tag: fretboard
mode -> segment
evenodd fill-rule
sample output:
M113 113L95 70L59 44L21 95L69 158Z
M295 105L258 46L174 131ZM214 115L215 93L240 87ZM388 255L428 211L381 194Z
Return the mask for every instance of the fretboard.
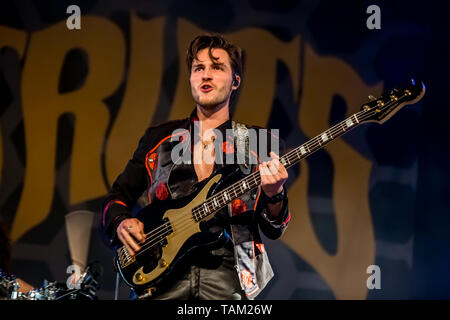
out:
M296 148L291 150L278 159L286 168L288 168L320 149L333 140L354 128L364 120L366 111L360 111L308 141ZM218 211L235 199L240 197L245 193L259 186L261 182L260 171L255 171L244 178L238 181L204 201L201 205L193 208L192 213L195 220L198 221Z

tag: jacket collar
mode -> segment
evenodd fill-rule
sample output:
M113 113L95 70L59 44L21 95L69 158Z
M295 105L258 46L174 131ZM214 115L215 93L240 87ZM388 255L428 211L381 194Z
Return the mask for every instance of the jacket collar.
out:
M220 131L225 140L231 137L227 137L226 134L226 129L232 129L232 122L231 115L230 113L229 119L224 122L214 129L216 129ZM191 126L192 131L193 133L194 125L198 124L199 119L197 115L197 108L195 107L191 113L189 118Z

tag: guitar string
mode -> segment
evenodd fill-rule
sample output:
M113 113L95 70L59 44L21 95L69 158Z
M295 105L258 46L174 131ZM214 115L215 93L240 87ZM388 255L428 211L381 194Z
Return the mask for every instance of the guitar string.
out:
M169 231L167 228L168 222L165 223L163 228L159 227L155 229L161 229L156 234L152 235L152 238L146 238L145 243L141 246L140 250L135 253L135 257L143 253L157 244L158 244L165 239L163 237L169 236L173 232L178 232L178 234L190 226L184 223L193 218L188 216L183 218L177 222L181 225L174 229L173 225L169 228L173 231ZM124 254L127 261L130 261L134 258L128 252L124 246L117 250L125 250ZM153 229L149 234L154 231Z
M352 119L352 117L356 117L357 123L346 129L352 129L377 112L376 110L369 109L371 110L363 110L354 114L322 133L311 139L304 144L290 151L281 158L289 159L288 162L291 166L297 162L291 164L291 160L303 160L298 155L298 151L302 146L306 145L309 151L303 155L309 155L321 148L326 141L330 142L340 135L334 137L338 133L342 134L349 130L344 130L342 126L347 121ZM207 200L201 205L193 208L192 213L194 217L187 215L187 220L185 219L186 215L182 217L179 217L176 223L165 223L147 233L146 236L152 234L153 238L146 238L144 244L136 254L137 255L142 253L156 244L162 241L161 237L166 236L176 230L164 233L164 230L171 224L180 224L185 223L192 219L193 221L202 219L226 206L230 201L226 202L222 205L219 204L219 208L213 207L213 211L203 216L201 211L205 203L209 211L211 211L209 202L213 201L213 198L217 198L220 193L229 192L232 188L234 193L239 189L240 193L242 190L240 184L243 181L240 181L224 189L217 195ZM260 179L259 170L254 172L242 180ZM320 142L319 138L321 138L324 133L331 133L332 138L325 141ZM390 107L390 101L381 108L384 109ZM184 228L180 225L177 231L179 232ZM257 186L253 186L246 191L251 190ZM319 147L317 150L313 150L317 147ZM155 233L159 228L159 231Z

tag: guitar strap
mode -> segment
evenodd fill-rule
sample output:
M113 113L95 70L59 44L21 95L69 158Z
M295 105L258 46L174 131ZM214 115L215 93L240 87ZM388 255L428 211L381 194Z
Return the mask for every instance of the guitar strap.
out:
M234 246L234 252L236 264L235 266L240 280L240 284L247 297L251 298L257 293L260 288L257 279L255 263L254 257L255 257L254 237L248 226L253 222L253 217L241 215L241 216L234 216L230 209L229 209L231 236ZM234 137L234 143L236 147L236 154L238 158L238 164L241 171L246 175L251 173L251 166L249 160L249 135L248 128L243 124L232 121L232 125ZM236 224L232 222L233 218L248 218L252 219L246 223L240 219L242 221L233 221L238 223ZM243 159L245 160L243 164L239 164L239 159ZM243 151L245 155L241 155Z
M236 147L238 160L244 158L245 163L243 164L238 164L241 170L245 174L249 174L251 170L251 166L249 164L249 141L248 128L243 124L232 121L232 127L234 135L234 143Z

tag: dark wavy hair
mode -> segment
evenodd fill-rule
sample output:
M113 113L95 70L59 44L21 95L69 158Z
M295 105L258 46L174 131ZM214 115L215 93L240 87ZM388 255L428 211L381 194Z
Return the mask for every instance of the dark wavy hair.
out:
M213 56L211 50L214 49L222 49L227 52L229 57L232 70L233 76L237 74L242 78L242 49L226 40L224 37L219 34L208 34L199 35L190 42L186 55L186 61L188 69L189 74L191 73L192 63L193 65L193 60L197 58L198 52L208 47L209 56L212 62L218 58Z

